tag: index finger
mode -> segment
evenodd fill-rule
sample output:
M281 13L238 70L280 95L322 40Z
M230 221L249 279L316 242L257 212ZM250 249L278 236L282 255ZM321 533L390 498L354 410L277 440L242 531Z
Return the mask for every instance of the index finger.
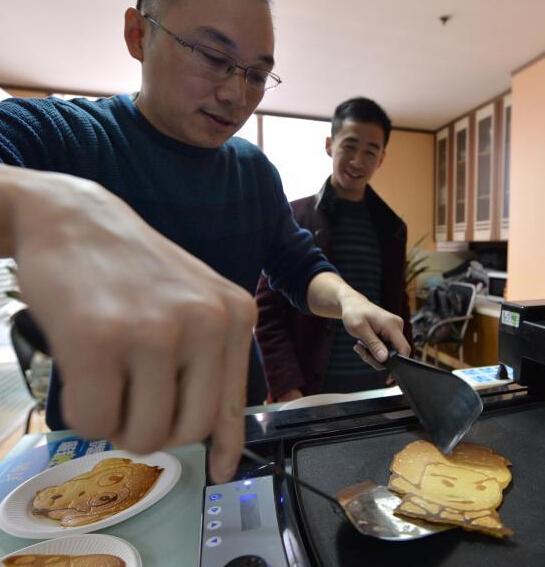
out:
M245 321L235 321L233 328L229 329L226 345L225 356L225 369L218 417L212 434L210 456L210 475L216 483L226 482L233 477L244 445L244 412L246 401L246 389L250 347L252 339L252 324L248 325Z
M411 352L411 348L402 331L399 327L389 327L387 331L383 334L383 338L387 340L393 349L399 353L405 356L409 356Z

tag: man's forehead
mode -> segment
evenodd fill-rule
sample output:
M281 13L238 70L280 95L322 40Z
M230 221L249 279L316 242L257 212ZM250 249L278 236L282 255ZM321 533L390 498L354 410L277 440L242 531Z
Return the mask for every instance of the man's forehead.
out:
M268 64L273 64L274 38L271 13L267 0L223 0L219 3L215 0L162 0L170 2L165 18L171 28L179 33L192 33L192 41L203 40L214 41L213 47L221 46L234 51L253 51L252 56L257 58Z
M222 30L211 26L202 25L204 26L199 26L192 31L195 36L195 39L201 38L206 41L211 41L231 50L237 51L239 47L236 40ZM272 52L264 51L262 53L258 53L256 59L260 60L266 65L272 67L274 66L275 62Z
M361 122L350 119L345 119L342 124L335 137L340 140L358 142L364 141L371 144L383 146L385 134L383 128L377 124L370 122Z

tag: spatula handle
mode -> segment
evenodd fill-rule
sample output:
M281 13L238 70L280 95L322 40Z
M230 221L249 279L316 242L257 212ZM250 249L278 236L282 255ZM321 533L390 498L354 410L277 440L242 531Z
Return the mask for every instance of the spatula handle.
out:
M343 508L335 498L303 480L292 474L287 472L283 467L262 457L249 449L243 448L243 455L257 463L263 465L267 465L272 467L276 474L287 477L288 478L295 483L328 500L338 507Z

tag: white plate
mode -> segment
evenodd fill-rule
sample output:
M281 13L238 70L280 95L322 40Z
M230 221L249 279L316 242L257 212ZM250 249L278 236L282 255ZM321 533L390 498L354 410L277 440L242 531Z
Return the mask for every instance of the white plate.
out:
M296 399L286 403L279 408L279 410L288 410L295 409L348 402L397 395L402 393L398 386L392 386L386 388L350 393L339 393L317 394Z
M139 455L123 451L107 451L89 455L72 460L42 472L28 480L10 493L0 504L0 528L10 535L32 539L46 539L60 537L64 535L91 532L119 523L133 516L152 505L163 497L175 486L181 475L181 464L175 457L167 453L159 452L148 455ZM129 508L102 520L87 525L75 527L63 527L55 521L34 516L31 512L31 503L37 491L49 486L58 485L78 475L91 470L101 460L114 457L119 458L129 458L136 462L162 467L164 470L148 493L139 501Z
M120 558L126 563L126 567L142 567L142 562L139 553L131 544L124 540L116 537L99 534L93 534L91 535L78 535L66 536L32 545L0 558L0 565L3 560L15 555L32 554L56 555L54 554L65 555L109 554Z

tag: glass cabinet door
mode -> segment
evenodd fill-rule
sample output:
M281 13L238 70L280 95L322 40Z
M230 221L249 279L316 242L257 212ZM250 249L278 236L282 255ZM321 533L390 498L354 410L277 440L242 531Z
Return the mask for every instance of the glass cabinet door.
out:
M455 161L454 168L453 214L453 240L467 241L468 180L468 154L469 132L469 118L465 118L455 123L454 128L454 157Z
M502 175L501 200L500 204L501 210L500 219L500 240L507 240L509 235L509 216L510 194L510 181L511 141L511 116L512 110L511 95L504 96L503 107L503 117L502 164Z
M475 152L476 151L475 167L474 240L490 240L492 232L493 185L493 173L494 153L493 149L494 137L494 105L491 104L476 112Z
M445 241L447 238L447 229L449 209L448 204L448 181L449 175L448 152L448 130L447 128L437 133L436 138L436 203L435 226L435 237L436 241Z

